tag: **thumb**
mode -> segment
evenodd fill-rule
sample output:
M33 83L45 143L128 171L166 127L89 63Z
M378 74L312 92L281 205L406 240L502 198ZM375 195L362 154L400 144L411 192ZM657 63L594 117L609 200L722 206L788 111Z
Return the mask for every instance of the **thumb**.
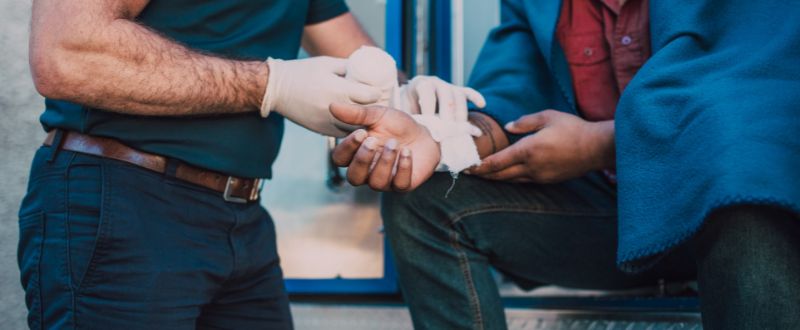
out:
M379 88L351 81L347 81L348 86L347 89L347 95L351 101L356 103L363 104L372 104L378 102L382 96L382 92Z
M340 76L344 76L346 72L347 60L348 59L329 57L331 56L322 56L313 58L320 66L321 69L328 71Z
M548 117L546 112L533 113L535 114L526 115L521 117L515 121L510 122L505 125L506 130L511 133L518 134L527 133L540 130L546 125L548 121Z
M329 109L334 118L344 123L356 126L370 126L376 124L383 116L386 112L387 108L376 106L365 106L356 104L332 103L329 107Z

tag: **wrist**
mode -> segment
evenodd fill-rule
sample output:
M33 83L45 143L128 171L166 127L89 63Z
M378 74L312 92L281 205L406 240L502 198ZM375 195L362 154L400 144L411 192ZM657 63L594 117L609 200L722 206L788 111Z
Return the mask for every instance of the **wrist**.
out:
M508 139L502 127L492 118L485 114L478 112L469 112L469 122L481 130L482 135L474 138L474 141L481 159L482 159L503 149L509 145Z
M587 133L584 139L585 144L584 151L590 158L587 162L591 166L590 170L597 170L612 169L616 168L615 149L615 139L614 120L608 120L610 121L592 122L587 123L588 128L586 131Z
M262 62L252 62L252 71L254 75L253 82L250 86L249 93L248 103L257 109L262 109L265 101L270 73L270 68L266 61Z

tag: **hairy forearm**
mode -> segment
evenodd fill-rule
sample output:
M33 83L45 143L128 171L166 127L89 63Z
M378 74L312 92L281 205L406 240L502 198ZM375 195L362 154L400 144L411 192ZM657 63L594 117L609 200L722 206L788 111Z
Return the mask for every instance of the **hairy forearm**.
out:
M482 131L482 135L474 138L480 158L482 159L503 149L509 145L509 142L502 127L491 117L482 113L473 111L469 113L468 120Z
M89 106L127 114L169 116L233 113L256 110L265 89L268 72L267 66L259 61L235 61L207 55L191 50L156 33L128 19L100 19L90 24L79 24L74 20L63 22L50 22L46 14L37 15L36 10L46 11L50 8L37 9L35 5L31 44L31 64L37 88L45 96L74 102Z

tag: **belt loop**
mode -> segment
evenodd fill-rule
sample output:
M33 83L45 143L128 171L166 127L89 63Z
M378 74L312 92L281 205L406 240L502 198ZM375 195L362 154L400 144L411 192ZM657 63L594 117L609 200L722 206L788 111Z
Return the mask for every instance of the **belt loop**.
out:
M60 129L55 129L54 137L51 146L50 144L51 149L50 154L47 160L48 163L52 163L55 159L57 156L62 144L64 133L64 131Z
M172 158L167 158L166 161L165 173L164 174L171 177L176 177L177 169L180 164L180 161L176 159Z

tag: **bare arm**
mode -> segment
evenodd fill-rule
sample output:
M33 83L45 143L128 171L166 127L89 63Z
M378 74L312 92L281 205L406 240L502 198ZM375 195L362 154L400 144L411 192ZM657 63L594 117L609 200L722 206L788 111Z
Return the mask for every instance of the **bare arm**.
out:
M474 137L479 156L482 159L499 151L505 148L510 144L502 128L494 119L487 115L479 112L473 111L469 113L468 121L480 129L483 134L478 137Z
M260 104L268 76L268 67L260 62L233 61L196 52L164 37L132 20L146 7L149 0L34 0L30 44L30 64L37 90L46 97L70 101L90 106L128 114L170 116L255 111Z
M374 42L361 26L356 19L351 13L346 13L337 17L315 24L306 26L304 30L302 45L305 50L312 56L320 56L324 55L334 57L345 58L360 47L366 45L371 46L375 46Z
M317 24L305 26L302 44L304 49L312 56L319 56L323 55L343 58L348 57L361 46L375 46L375 42L366 32L354 16L350 12ZM404 72L398 70L398 81L401 85L407 83L408 79Z

